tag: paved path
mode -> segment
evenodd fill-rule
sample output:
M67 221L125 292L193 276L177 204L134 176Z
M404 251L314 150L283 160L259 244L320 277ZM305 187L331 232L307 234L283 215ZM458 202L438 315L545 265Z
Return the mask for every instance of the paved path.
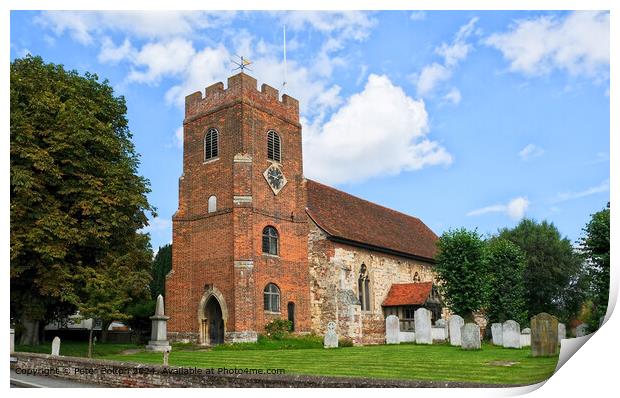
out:
M94 384L81 383L76 381L44 376L37 376L16 374L12 368L10 374L10 384L11 388L96 388L101 386Z

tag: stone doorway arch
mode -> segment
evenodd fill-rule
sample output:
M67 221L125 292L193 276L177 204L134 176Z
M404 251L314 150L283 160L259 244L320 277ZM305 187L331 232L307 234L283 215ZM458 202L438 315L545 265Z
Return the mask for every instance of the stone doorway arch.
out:
M215 345L224 343L226 330L226 325L228 317L228 313L225 301L221 292L216 288L212 286L208 286L203 294L198 307L199 335L199 343L203 345Z

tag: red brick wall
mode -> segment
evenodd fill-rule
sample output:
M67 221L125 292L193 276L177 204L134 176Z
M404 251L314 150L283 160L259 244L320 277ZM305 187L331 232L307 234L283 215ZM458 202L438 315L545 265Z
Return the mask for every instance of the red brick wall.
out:
M198 307L206 285L211 285L223 294L228 312L225 327L226 332L263 331L264 325L276 316L263 311L263 290L267 283L275 283L281 289L281 318L287 318L287 302L295 302L296 331L309 331L309 287L307 245L306 199L302 165L301 132L297 101L285 95L280 102L277 90L265 85L258 92L256 80L242 73L229 78L227 90L221 82L208 87L204 99L199 92L186 97L186 112L184 124L184 144L183 175L179 182L179 207L173 218L173 268L167 279L166 309L170 319L168 327L172 334L186 335L199 332ZM263 171L272 164L267 158L267 131L275 129L281 137L282 171L289 182L276 196L263 178ZM273 225L280 234L280 256L263 256L261 242L263 227ZM211 126L219 130L219 159L204 162L203 137ZM208 197L217 196L217 213L208 213ZM253 261L253 268L235 267L235 261ZM252 196L251 203L233 199Z

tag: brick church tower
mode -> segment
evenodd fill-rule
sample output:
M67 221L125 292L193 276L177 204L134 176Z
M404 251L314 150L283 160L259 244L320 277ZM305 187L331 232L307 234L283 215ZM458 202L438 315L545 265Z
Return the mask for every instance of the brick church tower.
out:
M243 72L229 78L227 88L220 82L206 88L204 98L199 91L186 97L184 127L183 173L179 181L179 207L173 218L173 267L166 280L166 309L170 319L168 327L170 338L174 340L188 339L203 344L216 344L224 342L255 341L258 333L264 332L264 325L276 317L293 321L295 331L310 331L309 309L310 293L308 265L308 223L306 213L306 196L302 165L302 140L298 101L284 94L280 101L278 90L264 84L257 91L257 81Z

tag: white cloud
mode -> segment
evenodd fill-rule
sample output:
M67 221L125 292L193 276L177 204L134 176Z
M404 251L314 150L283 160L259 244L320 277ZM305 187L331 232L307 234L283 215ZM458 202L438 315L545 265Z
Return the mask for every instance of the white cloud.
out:
M228 23L234 17L234 12L221 11L215 12L181 11L43 11L36 20L40 24L51 29L58 36L67 33L82 44L92 44L95 36L105 31L112 31L125 33L141 38L151 39L156 38L168 38L176 36L188 36L196 29L219 27Z
M437 63L433 63L424 67L420 73L417 79L417 92L419 96L424 96L433 90L436 85L440 82L447 80L451 77L452 72L448 68L443 65Z
M414 21L423 20L426 18L426 12L424 11L413 11L410 15L410 19Z
M562 19L546 16L533 19L519 20L514 23L507 32L493 34L486 39L485 43L501 51L503 55L510 63L510 70L528 75L541 75L550 73L555 69L565 70L574 75L583 74L598 78L607 78L609 74L610 48L610 16L608 12L584 11L576 11Z
M102 44L100 52L98 55L98 60L103 63L110 63L114 64L126 59L132 59L136 54L136 50L132 46L129 40L125 39L123 43L117 47L109 37L103 37Z
M467 41L473 32L478 19L477 17L473 17L464 25L460 27L453 40L450 44L443 43L435 49L435 53L444 58L442 64L436 62L425 66L419 74L413 77L414 82L416 85L418 95L423 96L430 94L437 85L444 81L447 81L452 75L453 71L459 63L465 59L471 50L471 44Z
M541 148L533 144L527 144L519 153L520 158L525 161L543 155L545 151Z
M178 148L182 148L183 147L183 143L184 135L183 137L184 131L183 126L181 126L175 130L175 143Z
M481 208L471 211L466 214L468 216L476 216L491 213L506 213L511 219L516 220L523 218L530 204L529 200L525 197L518 197L509 201L508 204L498 204Z
M140 230L140 232L145 233L149 233L153 232L164 231L170 229L172 224L170 219L166 219L158 217L156 217L151 220L149 220L149 224L145 227Z
M444 100L451 103L456 105L459 104L462 98L460 91L456 88L452 88L444 97Z
M585 190L573 192L565 192L558 194L556 199L551 202L555 203L563 202L567 201L606 192L609 192L610 188L610 183L609 178L596 186L585 189Z
M304 122L304 166L306 175L333 184L358 181L381 175L393 175L405 170L414 170L433 165L449 165L452 161L452 156L436 142L428 139L428 116L423 102L412 100L401 88L394 85L388 77L371 74L363 91L354 95L323 124Z
M286 24L287 29L296 30L302 30L310 27L324 33L332 33L336 32L336 36L342 39L352 39L360 41L366 39L376 22L372 17L370 13L362 11L290 11L281 14L281 20Z
M187 66L195 55L195 51L191 42L185 39L176 38L165 42L148 43L141 48L132 61L135 66L142 67L143 70L133 69L128 76L128 81L144 83L150 83L158 81L163 76L178 75L185 71Z

